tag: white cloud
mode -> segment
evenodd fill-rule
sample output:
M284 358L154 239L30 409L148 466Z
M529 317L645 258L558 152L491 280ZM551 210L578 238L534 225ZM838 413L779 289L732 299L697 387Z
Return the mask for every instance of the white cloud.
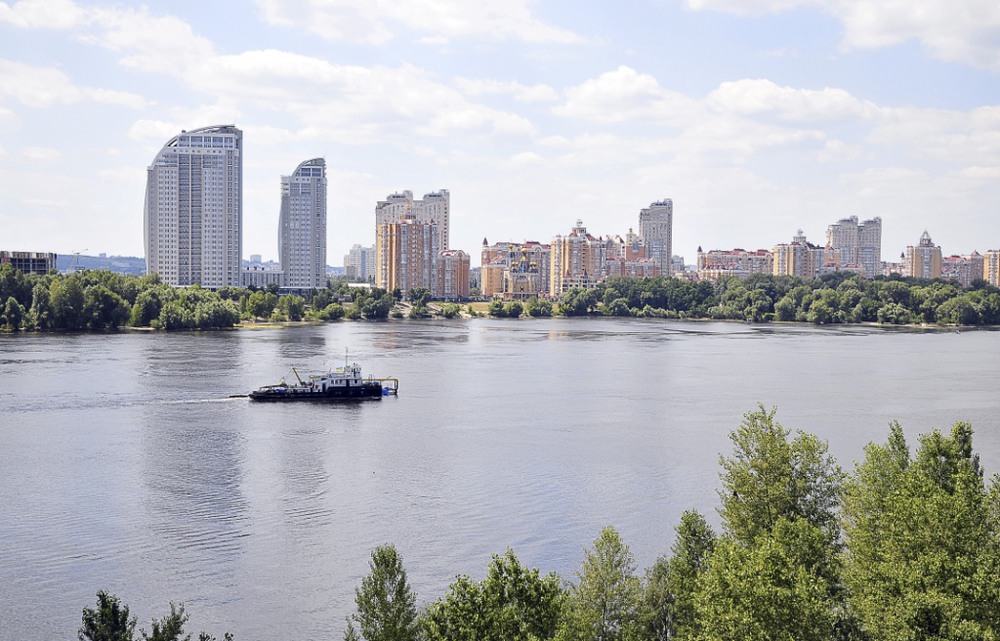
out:
M148 102L140 96L132 93L98 88L77 86L61 71L53 67L37 67L7 60L0 59L0 97L8 96L29 107L43 107L55 104L73 104L83 102L91 102L135 108L144 108Z
M0 23L8 23L20 28L49 29L69 29L81 23L85 18L86 11L79 7L71 0L21 0L12 4L0 3Z
M29 161L38 162L49 162L58 160L62 158L62 154L59 150L48 148L31 146L22 149L22 156Z
M878 117L881 111L871 102L859 100L846 91L834 88L825 88L818 91L779 86L771 81L762 79L746 79L733 82L724 82L707 97L708 104L717 111L747 116L772 116L780 120L795 122L807 122L864 120Z
M510 164L521 166L537 166L542 164L546 161L542 156L534 152L527 151L513 155L510 159Z
M523 135L533 133L534 126L524 117L467 101L459 92L441 83L424 70L406 64L398 68L337 65L322 59L279 50L262 50L209 58L188 73L186 79L197 90L220 95L237 105L245 101L258 107L294 115L314 134L325 140L360 143L395 133L416 132L423 135L440 136L459 131L479 130L483 133Z
M519 40L535 43L578 43L583 39L568 30L546 24L535 17L529 7L531 0L480 0L476 2L461 0L404 0L376 3L365 0L257 0L263 20L274 25L304 27L327 39L382 44L400 33L415 32L424 36L417 40L441 43L448 39L474 37L492 40Z
M474 96L498 94L509 95L519 102L539 102L554 101L558 99L558 93L551 87L544 84L526 85L516 82L505 82L489 79L480 79L458 78L455 82L456 87L465 94Z
M805 6L820 8L840 20L844 27L843 46L848 49L888 47L912 40L919 42L932 56L945 61L964 63L1000 71L1000 4L993 0L964 0L957 2L950 0L687 0L687 6L694 10L713 10L739 15L751 15L783 11Z
M703 111L697 102L681 94L664 89L653 76L639 73L630 67L620 66L617 70L604 73L577 86L566 89L566 102L552 110L557 115L601 122L617 122L636 121L655 122L677 126L683 126L693 121Z
M212 43L204 38L196 35L190 25L176 17L151 15L147 8L139 10L95 9L89 13L90 20L99 27L100 33L82 37L83 40L123 54L120 64L140 70L180 75L206 57L213 55Z

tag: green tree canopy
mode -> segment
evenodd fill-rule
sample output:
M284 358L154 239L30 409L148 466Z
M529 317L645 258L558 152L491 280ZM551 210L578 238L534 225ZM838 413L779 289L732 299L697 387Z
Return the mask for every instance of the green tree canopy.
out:
M350 618L345 638L355 633L353 623L357 623L361 636L367 641L416 641L419 633L415 597L410 588L401 558L394 546L386 544L372 551L370 563L370 572L356 589L355 601L357 610Z
M633 556L613 527L605 527L591 549L586 551L577 583L570 588L564 612L564 618L557 637L562 641L624 641L638 638L641 627L641 583L635 572L636 568Z

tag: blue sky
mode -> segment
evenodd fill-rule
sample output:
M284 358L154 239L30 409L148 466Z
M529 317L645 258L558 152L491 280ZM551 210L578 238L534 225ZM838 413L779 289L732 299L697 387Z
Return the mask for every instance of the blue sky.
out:
M232 122L244 130L244 253L276 258L280 178L308 158L326 157L329 175L328 263L338 265L352 244L374 242L374 202L406 188L418 195L445 187L452 193L452 247L468 250L477 264L482 240L549 241L581 219L593 235L625 234L644 206L663 197L674 200L674 250L692 263L696 249L769 248L803 229L811 241L822 242L827 224L848 215L883 218L883 259L893 259L926 228L947 255L1000 248L1000 8L996 0L708 0L583 3L564 0L255 0L177 1L147 5L63 0L0 1L0 249L141 255L144 171L164 142L181 130Z

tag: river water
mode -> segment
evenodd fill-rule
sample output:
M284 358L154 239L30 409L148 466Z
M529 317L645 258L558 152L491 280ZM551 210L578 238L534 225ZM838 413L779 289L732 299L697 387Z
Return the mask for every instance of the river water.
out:
M118 594L143 625L169 611L168 601L186 603L192 631L233 632L237 639L339 639L373 547L391 541L400 551L420 605L440 597L457 573L483 577L490 555L512 548L524 563L571 578L601 527L615 525L643 569L669 550L682 511L697 508L717 524L718 455L729 452L728 432L758 403L777 407L781 424L818 434L848 471L868 441L884 440L890 420L900 419L912 447L919 433L969 420L988 475L1000 470L1000 397L995 383L1000 332L951 332L602 319L476 320L447 322L343 323L297 328L204 333L128 333L101 335L0 335L0 640L75 639L81 612L101 589ZM343 363L345 348L369 373L400 378L400 397L352 405L255 405L228 397L277 380L294 366L313 371Z

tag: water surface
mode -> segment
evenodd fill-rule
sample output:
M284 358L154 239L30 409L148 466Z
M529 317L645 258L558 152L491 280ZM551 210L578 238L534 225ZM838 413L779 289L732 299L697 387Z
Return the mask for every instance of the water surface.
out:
M919 432L971 420L987 473L1000 472L999 399L994 382L1000 332L933 332L605 319L349 323L275 330L164 334L0 335L0 639L75 638L82 608L93 604L99 588L118 594L146 626L173 601L186 602L193 630L232 631L238 639L339 639L372 547L390 541L399 548L421 605L442 595L457 573L482 577L490 555L511 547L524 562L571 578L583 551L606 524L618 528L643 569L668 550L681 512L696 507L717 524L718 456L730 450L727 435L758 402L777 407L784 426L818 433L848 470L870 440L884 440L889 421L899 419L913 445ZM400 397L353 405L258 405L228 397L290 375L292 364L311 371L342 363L345 349L370 372L401 379Z

